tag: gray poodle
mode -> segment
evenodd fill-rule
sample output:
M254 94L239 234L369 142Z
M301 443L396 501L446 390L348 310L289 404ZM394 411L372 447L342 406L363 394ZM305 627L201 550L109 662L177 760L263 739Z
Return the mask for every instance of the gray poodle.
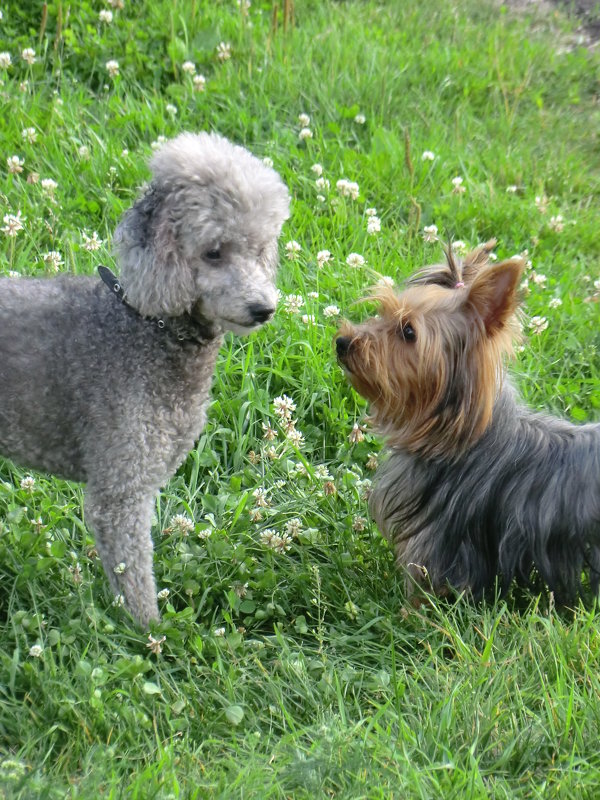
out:
M274 314L277 297L274 281L278 262L277 238L288 215L289 195L278 174L248 152L216 134L183 134L163 146L151 159L153 178L144 195L125 214L114 236L120 279L105 269L101 277L63 276L50 279L0 279L0 453L19 464L86 483L85 515L112 588L142 625L159 618L152 562L151 522L156 494L186 457L205 424L212 377L224 330L244 334L256 329Z

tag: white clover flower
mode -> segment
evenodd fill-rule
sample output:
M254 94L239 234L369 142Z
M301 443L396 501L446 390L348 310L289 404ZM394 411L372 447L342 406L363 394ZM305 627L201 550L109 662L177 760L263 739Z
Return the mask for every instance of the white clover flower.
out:
M373 207L371 207L365 209L365 213L367 217L373 217L377 215L377 209Z
M125 599L123 595L121 594L117 594L114 598L112 603L113 607L118 607L116 608L124 607L125 603Z
M548 321L545 317L541 316L533 316L530 321L529 326L533 335L539 335L548 328Z
M276 429L275 429L267 423L262 422L262 428L264 432L262 437L267 441L272 441L278 437L278 433Z
M381 276L377 282L377 286L382 286L392 288L395 286L395 280L390 276Z
M556 297L550 300L548 304L550 308L554 309L559 307L562 305L562 301L560 298Z
M297 254L301 252L301 246L296 240L292 240L287 242L285 246L286 251L286 255L289 260L296 260Z
M292 539L288 533L279 534L278 532L272 529L264 529L260 535L260 539L263 545L277 552L282 553L289 551L292 545Z
M365 124L366 120L366 116L364 114L360 113L354 117L354 122L361 125Z
M51 178L41 179L41 187L48 195L52 195L58 187L58 183Z
M321 268L327 263L331 260L331 255L330 251L326 250L322 250L317 252L316 258L318 267Z
M367 233L372 235L381 232L381 222L379 217L375 216L369 216L367 223Z
M157 593L157 599L162 600L163 600L167 599L170 595L170 591L168 588L164 588Z
M363 441L365 437L364 436L363 430L358 423L354 423L353 428L351 432L348 437L349 441L352 443L358 443Z
M22 138L24 139L29 143L35 143L37 139L37 130L33 127L29 127L22 130Z
M365 260L363 256L359 254L355 253L350 253L346 259L346 264L353 268L359 268L365 265Z
M23 171L24 160L19 158L16 154L6 159L7 163L8 171L11 174L17 174Z
M12 64L11 55L7 52L0 52L0 68L4 69L8 69Z
M89 147L85 145L81 145L78 149L78 153L79 157L83 160L89 160L90 156L91 156Z
M316 163L312 165L311 170L317 177L321 177L323 173L323 168L321 164L317 163Z
M323 310L323 315L327 318L336 317L341 313L339 308L335 305L328 305Z
M465 242L461 240L456 240L452 242L451 247L452 251L461 256L466 254L467 250L467 246Z
M298 117L298 121L301 127L307 127L310 123L310 116L305 113L301 113Z
M304 298L300 295L290 294L285 297L284 301L284 305L285 311L289 314L298 314L301 308L304 304Z
M194 75L196 71L196 67L193 61L186 61L182 64L182 68L181 66L183 72L190 75Z
M107 0L108 4L109 5L113 8L117 9L118 10L123 10L124 6L124 0Z
M308 297L312 299L317 300L319 299L319 293L315 291L312 291L308 293Z
M36 62L36 58L35 51L31 48L26 48L22 51L21 56L22 58L27 64L32 65Z
M85 241L83 245L84 249L91 252L96 251L100 248L103 242L98 236L97 232L95 230L90 238L85 232L82 232L82 235Z
M552 216L548 224L549 228L555 232L559 233L563 231L564 227L564 221L562 215L555 215L557 216Z
M259 487L254 490L252 494L255 500L255 504L257 507L264 508L268 507L270 505L270 501L267 494L267 489L266 491L263 487Z
M453 193L457 194L461 194L466 191L466 187L463 186L463 179L461 176L457 176L452 179L453 189Z
M311 129L307 127L300 129L299 135L299 139L303 141L308 139L312 139L313 138L313 134Z
M513 194L517 192L518 188L516 185L510 185L506 187L506 193Z
M311 325L315 323L315 316L311 314L306 314L302 316L302 323L306 325Z
M366 468L370 470L376 470L379 464L378 456L374 453L369 453L366 463Z
M194 521L184 514L176 514L171 519L169 527L170 530L177 532L185 536L189 535L189 533L193 531L195 527Z
M118 575L123 574L126 572L127 566L125 562L119 562L118 564L113 567L113 572Z
M294 538L298 536L302 531L303 529L301 520L298 518L292 518L285 523L285 527L286 533L290 536Z
M29 656L36 658L40 658L43 653L43 647L38 644L34 644L29 650Z
M265 454L269 459L273 461L275 460L279 460L280 456L280 454L279 454L274 446L270 446L265 452Z
M224 627L219 627L214 629L213 633L215 637L222 637L224 636L226 632L226 628Z
M531 277L534 283L540 286L545 286L547 279L546 275L534 272Z
M257 522L255 523L262 521L263 517L260 508L251 508L249 511L250 522Z
M330 183L329 180L323 177L320 177L315 180L315 184L316 188L320 191L328 191L330 187Z
M274 164L273 159L267 156L264 156L262 160L263 164L268 167L273 168Z
M25 491L32 493L35 487L35 479L29 475L24 477L20 482L20 488Z
M162 652L162 645L166 640L166 635L155 639L150 633L148 636L148 642L146 646L153 654L158 655Z
M221 41L217 47L217 58L222 62L223 62L231 58L231 45L229 42L225 42Z
M435 158L435 154L431 151L429 150L425 150L422 154L421 158L423 162L424 161L433 161Z
M155 141L151 143L151 148L154 150L158 150L167 140L167 138L163 135L159 135Z
M51 267L54 271L58 271L59 267L65 262L63 262L61 253L57 251L49 251L42 255L42 259L46 265Z
M372 481L369 479L364 479L356 482L356 487L360 493L360 497L366 499L369 495L372 485Z
M357 532L361 532L364 531L367 525L367 520L362 516L357 515L353 519L352 525L352 529Z
M352 199L357 199L359 194L359 187L358 183L345 179L341 179L336 182L336 187L341 194L346 197L350 197Z
M99 12L99 20L101 23L108 24L112 23L113 19L113 14L110 10L104 9Z
M172 116L175 116L178 112L178 110L176 106L172 104L167 104L165 108L166 112Z
M207 527L207 528L199 530L197 535L200 540L206 540L211 536L213 532L213 528L211 527Z
M193 75L193 82L194 90L198 92L204 92L206 85L206 79L204 75L200 74Z
M24 220L21 216L21 212L19 209L16 215L10 214L5 214L3 218L4 223L5 223L1 230L9 237L14 238L24 228L23 224Z
M322 464L318 464L314 469L314 475L316 479L321 480L332 480L332 476L330 475L328 470L326 466Z
M119 75L119 65L118 61L114 60L110 60L106 62L105 67L108 72L110 77L113 78Z
M284 394L275 398L273 401L274 412L281 420L289 420L292 414L296 409L296 405L290 397Z
M437 225L433 224L428 226L424 226L423 233L423 237L424 241L429 243L437 241L438 237L438 230Z
M535 204L540 213L545 213L548 209L548 199L546 195L535 196Z

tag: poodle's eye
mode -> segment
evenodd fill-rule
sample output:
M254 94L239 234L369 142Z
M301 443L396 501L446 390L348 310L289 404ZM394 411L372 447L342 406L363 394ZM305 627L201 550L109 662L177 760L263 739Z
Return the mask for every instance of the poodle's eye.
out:
M216 261L220 260L221 256L221 252L218 247L209 250L205 252L204 256L207 260L212 261Z
M404 341L408 342L412 342L416 341L416 332L412 325L408 322L405 322L399 332L399 334Z

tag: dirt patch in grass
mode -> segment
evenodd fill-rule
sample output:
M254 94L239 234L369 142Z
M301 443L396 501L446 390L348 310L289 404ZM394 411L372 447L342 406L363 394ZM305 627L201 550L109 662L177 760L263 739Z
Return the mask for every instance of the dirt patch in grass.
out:
M570 17L575 18L577 26L572 44L590 47L597 46L600 39L600 0L503 0L502 4L518 12L525 12L539 17L550 16L558 10Z

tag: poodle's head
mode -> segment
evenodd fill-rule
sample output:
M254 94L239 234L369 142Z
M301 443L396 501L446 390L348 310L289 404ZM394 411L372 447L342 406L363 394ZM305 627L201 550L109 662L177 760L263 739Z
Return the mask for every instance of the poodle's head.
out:
M289 215L289 197L287 189L277 173L245 149L216 134L208 133L184 133L163 145L150 160L153 178L145 194L124 216L115 234L115 244L126 301L144 316L179 316L186 313L211 326L216 333L226 330L243 333L253 330L269 319L275 311L277 297L274 281L278 263L277 241L283 223Z

